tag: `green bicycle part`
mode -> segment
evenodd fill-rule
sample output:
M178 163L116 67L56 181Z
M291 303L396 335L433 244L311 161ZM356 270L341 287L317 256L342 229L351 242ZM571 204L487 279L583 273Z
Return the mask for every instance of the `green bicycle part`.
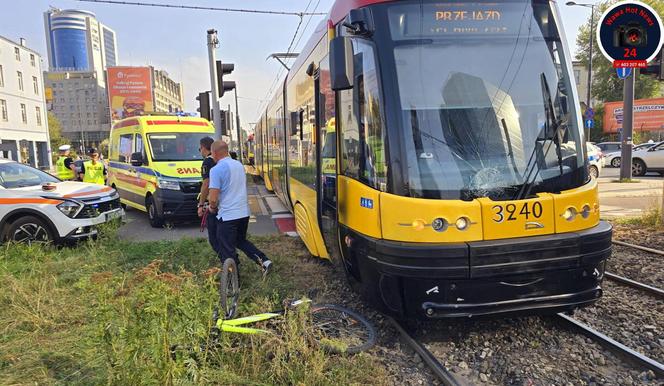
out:
M231 325L227 325L222 323L220 327L221 331L253 335L254 334L264 334L269 333L269 331L261 329L246 327L235 326Z

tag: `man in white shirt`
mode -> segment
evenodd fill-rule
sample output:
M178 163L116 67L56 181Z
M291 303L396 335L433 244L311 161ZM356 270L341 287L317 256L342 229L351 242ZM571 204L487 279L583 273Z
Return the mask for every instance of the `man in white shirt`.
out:
M210 172L210 176L208 200L210 210L217 213L217 246L219 257L223 261L228 258L233 258L239 264L236 248L238 248L261 267L264 276L268 274L272 267L272 262L266 255L246 239L250 213L246 187L246 175L243 165L229 156L228 144L218 140L211 145L212 156L216 163Z

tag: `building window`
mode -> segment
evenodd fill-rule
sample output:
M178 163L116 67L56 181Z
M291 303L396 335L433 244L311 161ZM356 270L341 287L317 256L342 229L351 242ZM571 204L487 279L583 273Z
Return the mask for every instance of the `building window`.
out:
M18 85L19 90L22 91L24 90L23 83L22 73L19 71L17 71Z
M4 80L3 69L2 65L0 65L0 87L4 87Z
M30 58L31 66L35 67L36 65L35 60L35 56L34 54L30 54Z
M6 100L4 100L0 99L0 115L3 121L8 121L8 113Z
M580 83L580 70L574 70L575 79L577 87Z
M23 123L26 123L27 125L27 114L26 105L24 104L20 104L22 119Z
M17 47L15 47L15 57L17 61L18 61L22 60L20 58L20 49Z
M39 95L38 80L38 78L33 76L32 78L33 80L33 87L35 95Z
M39 108L37 105L36 110L36 121L38 126L41 126L42 124L42 119L40 106Z

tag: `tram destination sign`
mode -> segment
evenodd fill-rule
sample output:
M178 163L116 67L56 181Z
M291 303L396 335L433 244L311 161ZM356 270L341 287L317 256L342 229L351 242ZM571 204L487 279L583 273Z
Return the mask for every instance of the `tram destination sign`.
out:
M605 11L599 21L596 38L601 51L606 58L612 62L614 68L642 68L647 67L647 63L654 59L664 42L664 30L660 16L649 5L636 1L623 1L612 6Z
M393 38L401 39L466 35L518 35L524 12L523 4L506 2L507 3L437 3L423 4L423 12L413 12L411 5L395 6L391 8L389 15Z

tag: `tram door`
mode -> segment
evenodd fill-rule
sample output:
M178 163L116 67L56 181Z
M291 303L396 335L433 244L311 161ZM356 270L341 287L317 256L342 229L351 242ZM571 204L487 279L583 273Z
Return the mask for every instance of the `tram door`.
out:
M337 197L336 190L337 168L337 141L335 115L335 93L331 88L329 64L328 56L325 56L320 63L318 69L314 75L315 92L316 130L317 178L316 182L318 215L318 220L328 253L332 259L339 255L337 237Z

